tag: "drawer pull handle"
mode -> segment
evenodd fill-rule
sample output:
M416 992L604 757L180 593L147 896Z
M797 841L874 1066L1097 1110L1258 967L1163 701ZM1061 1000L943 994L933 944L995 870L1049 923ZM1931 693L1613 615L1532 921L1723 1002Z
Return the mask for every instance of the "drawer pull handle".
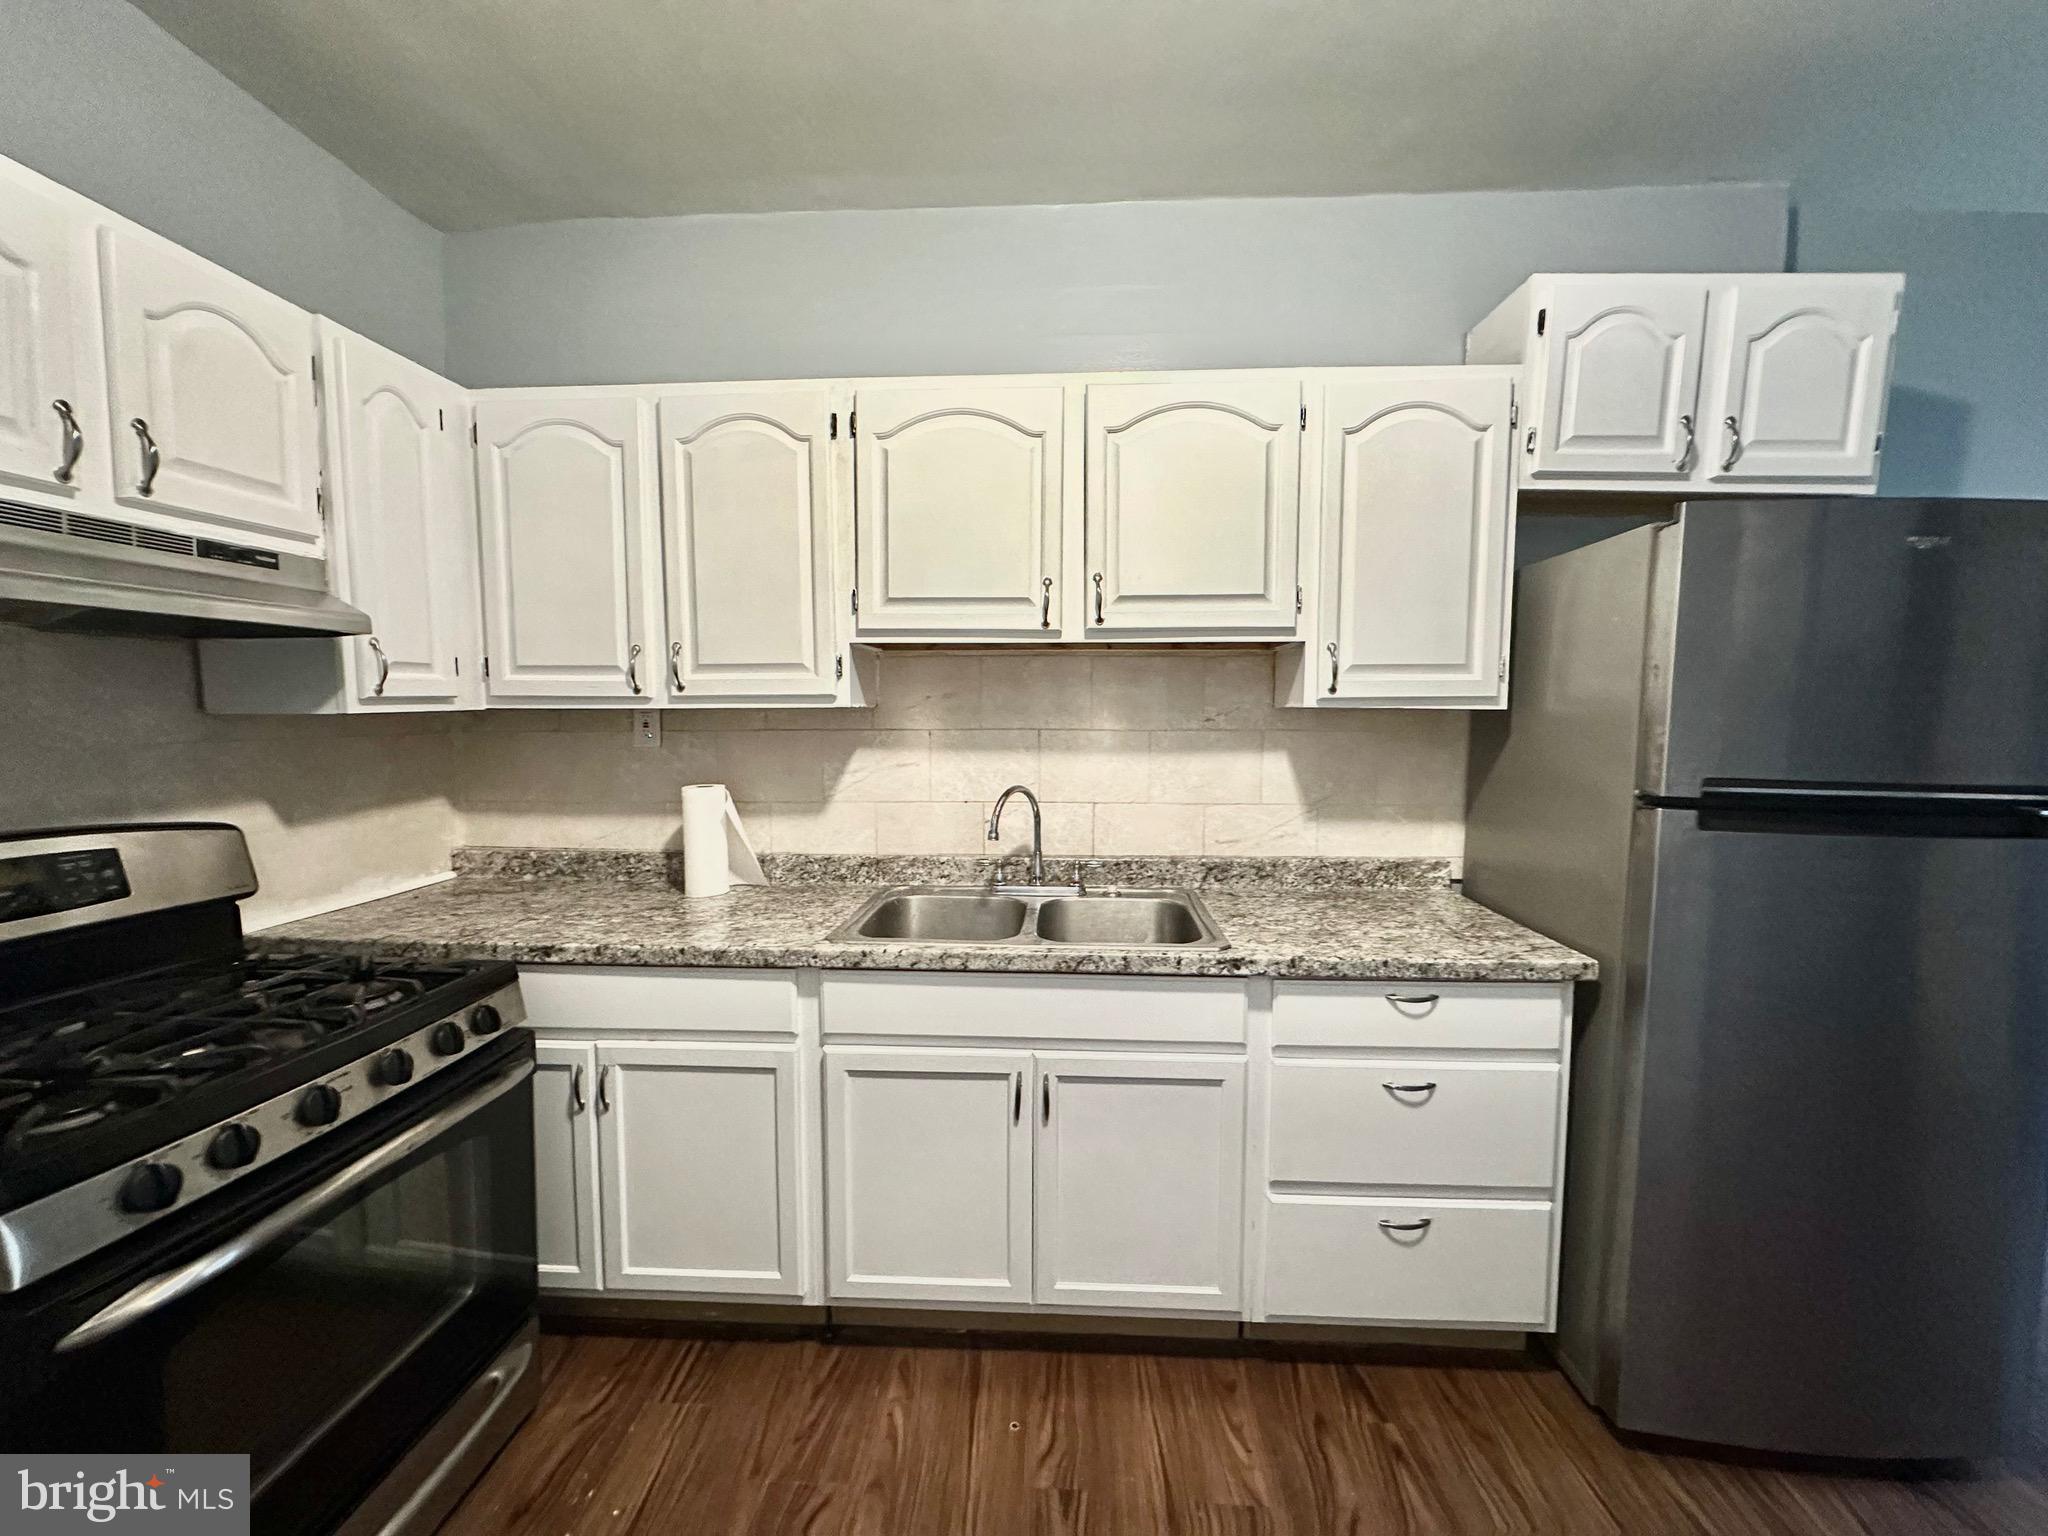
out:
M1432 1224L1432 1218L1423 1218L1410 1222L1397 1222L1386 1219L1379 1220L1378 1225L1382 1231L1407 1233L1426 1231Z
M1439 994L1387 994L1386 998L1389 1003L1395 1005L1430 1006L1440 1001Z
M1437 1090L1438 1084L1434 1081L1411 1083L1401 1083L1387 1081L1382 1083L1384 1089L1395 1094L1430 1094Z

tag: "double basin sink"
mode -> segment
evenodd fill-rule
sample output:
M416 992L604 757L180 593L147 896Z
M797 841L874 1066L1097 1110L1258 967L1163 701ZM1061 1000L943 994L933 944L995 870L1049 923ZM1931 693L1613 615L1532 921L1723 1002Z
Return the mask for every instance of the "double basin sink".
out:
M911 886L883 891L829 936L832 941L1039 946L1226 948L1224 939L1194 893L1183 889L1081 891L1074 887Z

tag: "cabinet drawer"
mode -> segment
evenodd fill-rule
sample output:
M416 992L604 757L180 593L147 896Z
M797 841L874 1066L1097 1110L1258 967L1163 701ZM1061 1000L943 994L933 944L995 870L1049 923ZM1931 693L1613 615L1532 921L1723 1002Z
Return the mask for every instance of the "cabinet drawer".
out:
M1275 1061L1271 1078L1270 1178L1275 1182L1550 1189L1554 1180L1560 1068L1549 1063L1464 1063L1414 1060Z
M538 1030L733 1033L795 1035L797 1027L795 974L785 971L682 971L624 967L620 968L521 968L520 983L530 1026Z
M1537 1202L1379 1202L1317 1197L1276 1197L1269 1200L1264 1290L1265 1318L1550 1327L1551 1205ZM1419 1230L1389 1231L1379 1223L1429 1223Z
M1375 1047L1555 1050L1561 1046L1565 1012L1560 988L1541 984L1419 983L1280 983L1274 991L1273 1042L1276 1046L1334 1049Z

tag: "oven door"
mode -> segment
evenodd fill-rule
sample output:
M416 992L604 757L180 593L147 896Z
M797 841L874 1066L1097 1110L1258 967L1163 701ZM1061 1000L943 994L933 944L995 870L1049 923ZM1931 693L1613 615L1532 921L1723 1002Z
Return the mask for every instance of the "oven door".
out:
M331 1531L531 1318L537 1299L530 1036L512 1030L405 1101L321 1140L319 1154L211 1197L166 1241L151 1233L56 1276L9 1301L0 1342L11 1359L0 1382L0 1441L24 1450L248 1453L254 1528L270 1534Z

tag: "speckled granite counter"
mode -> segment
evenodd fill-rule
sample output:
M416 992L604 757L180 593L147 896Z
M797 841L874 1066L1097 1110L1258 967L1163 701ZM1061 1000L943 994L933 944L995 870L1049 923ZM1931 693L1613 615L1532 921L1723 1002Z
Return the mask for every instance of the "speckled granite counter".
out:
M1333 889L1303 861L1299 880L1262 868L1271 883L1258 888L1221 883L1208 871L1146 866L1147 883L1196 884L1229 946L1219 951L956 944L832 943L825 937L884 885L961 876L924 860L913 875L869 861L858 868L868 884L792 879L798 868L770 868L786 884L739 888L716 900L686 900L645 863L558 858L520 861L457 860L464 872L452 881L279 926L254 937L271 947L314 946L416 956L505 958L532 964L879 969L899 970L1550 982L1592 977L1594 961L1491 912L1440 883L1388 878ZM840 873L813 859L800 869L806 875ZM1141 883L1116 869L1119 884Z

